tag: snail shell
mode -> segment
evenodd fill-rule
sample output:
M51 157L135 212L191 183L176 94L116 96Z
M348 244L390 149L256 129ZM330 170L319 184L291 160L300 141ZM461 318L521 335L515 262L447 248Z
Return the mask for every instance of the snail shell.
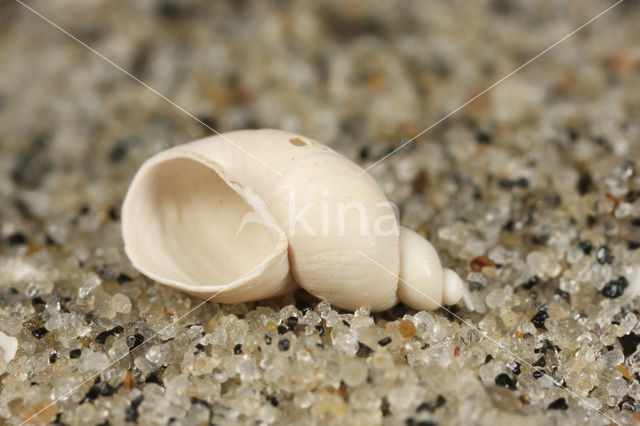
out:
M401 300L415 309L434 309L442 303L455 304L462 295L462 282L454 272L442 268L434 248L421 236L398 225L394 210L372 177L354 163L324 145L303 136L279 130L264 129L238 131L206 138L160 152L145 162L133 179L122 207L122 228L126 254L137 269L154 280L198 296L228 303L257 300L291 292L299 285L314 295L342 308L353 310L365 304L375 311L387 309Z

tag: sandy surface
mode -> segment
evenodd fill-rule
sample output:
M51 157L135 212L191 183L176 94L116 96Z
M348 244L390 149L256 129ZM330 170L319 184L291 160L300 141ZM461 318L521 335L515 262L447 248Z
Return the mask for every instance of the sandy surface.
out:
M279 299L235 305L207 304L141 276L126 259L120 233L120 205L133 174L144 160L160 150L218 131L267 127L291 130L324 142L366 168L613 4L605 1L407 1L237 2L173 1L34 1L27 4L180 106L166 101L13 0L0 3L0 332L17 339L17 352L10 362L2 362L16 341L0 335L0 415L9 425L23 422L69 424L363 424L631 424L640 420L640 325L637 320L640 253L640 46L638 1L627 0L370 170L391 201L399 205L403 224L430 238L446 264L464 277L472 303L432 312L416 312L401 306L379 314L340 311L302 291Z

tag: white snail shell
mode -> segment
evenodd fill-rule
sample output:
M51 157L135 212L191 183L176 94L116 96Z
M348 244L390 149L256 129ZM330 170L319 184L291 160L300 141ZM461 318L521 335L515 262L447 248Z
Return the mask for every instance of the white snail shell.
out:
M435 309L441 304L456 304L462 295L462 281L453 271L441 268L438 256L430 243L419 235L398 225L392 207L373 178L354 163L327 147L306 137L283 131L266 129L236 131L199 140L158 153L143 164L131 183L122 208L122 228L127 256L138 270L157 281L198 296L230 303L258 300L290 292L299 285L312 294L342 308L353 310L365 305L376 311L385 310L400 301L416 309Z

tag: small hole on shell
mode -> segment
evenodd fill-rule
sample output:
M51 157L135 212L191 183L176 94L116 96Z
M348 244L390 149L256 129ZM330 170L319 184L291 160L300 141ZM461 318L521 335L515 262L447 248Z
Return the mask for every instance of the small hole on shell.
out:
M297 146L305 146L306 144L306 142L301 139L296 137L297 138L292 138L289 140L292 145Z

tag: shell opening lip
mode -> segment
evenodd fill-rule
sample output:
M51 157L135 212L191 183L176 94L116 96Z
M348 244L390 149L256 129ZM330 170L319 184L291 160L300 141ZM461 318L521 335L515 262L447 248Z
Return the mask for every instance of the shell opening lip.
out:
M174 148L156 155L143 164L135 176L125 197L122 210L122 231L125 244L125 252L135 268L156 281L193 293L214 293L232 289L251 281L262 274L265 266L287 252L287 238L270 213L261 198L250 189L229 178L215 162L187 150ZM262 221L252 229L251 238L256 239L255 244L251 244L248 237L233 239L239 221L246 212L256 212ZM222 269L228 272L215 284L209 283L210 279L198 279L193 273L199 266L204 272L200 276L217 276L210 271ZM227 237L226 241L200 242L198 230L213 235L219 233ZM218 191L208 190L201 181L207 170L209 182L219 185ZM211 208L214 202L226 205L218 211L231 208L233 214L223 213L213 216L217 210ZM198 167L185 163L178 174L179 161L193 162L205 167ZM239 272L232 269L239 263L244 270ZM188 229L173 229L170 224L176 224ZM209 204L200 209L199 202ZM207 253L203 249L210 248L213 252ZM265 226L257 233L257 226ZM242 250L248 251L248 256L243 255ZM188 248L192 242L196 248ZM191 253L183 253L186 247ZM188 231L189 236L180 234ZM152 210L158 207L163 211ZM236 244L240 247L228 247ZM216 257L223 258L217 262Z

